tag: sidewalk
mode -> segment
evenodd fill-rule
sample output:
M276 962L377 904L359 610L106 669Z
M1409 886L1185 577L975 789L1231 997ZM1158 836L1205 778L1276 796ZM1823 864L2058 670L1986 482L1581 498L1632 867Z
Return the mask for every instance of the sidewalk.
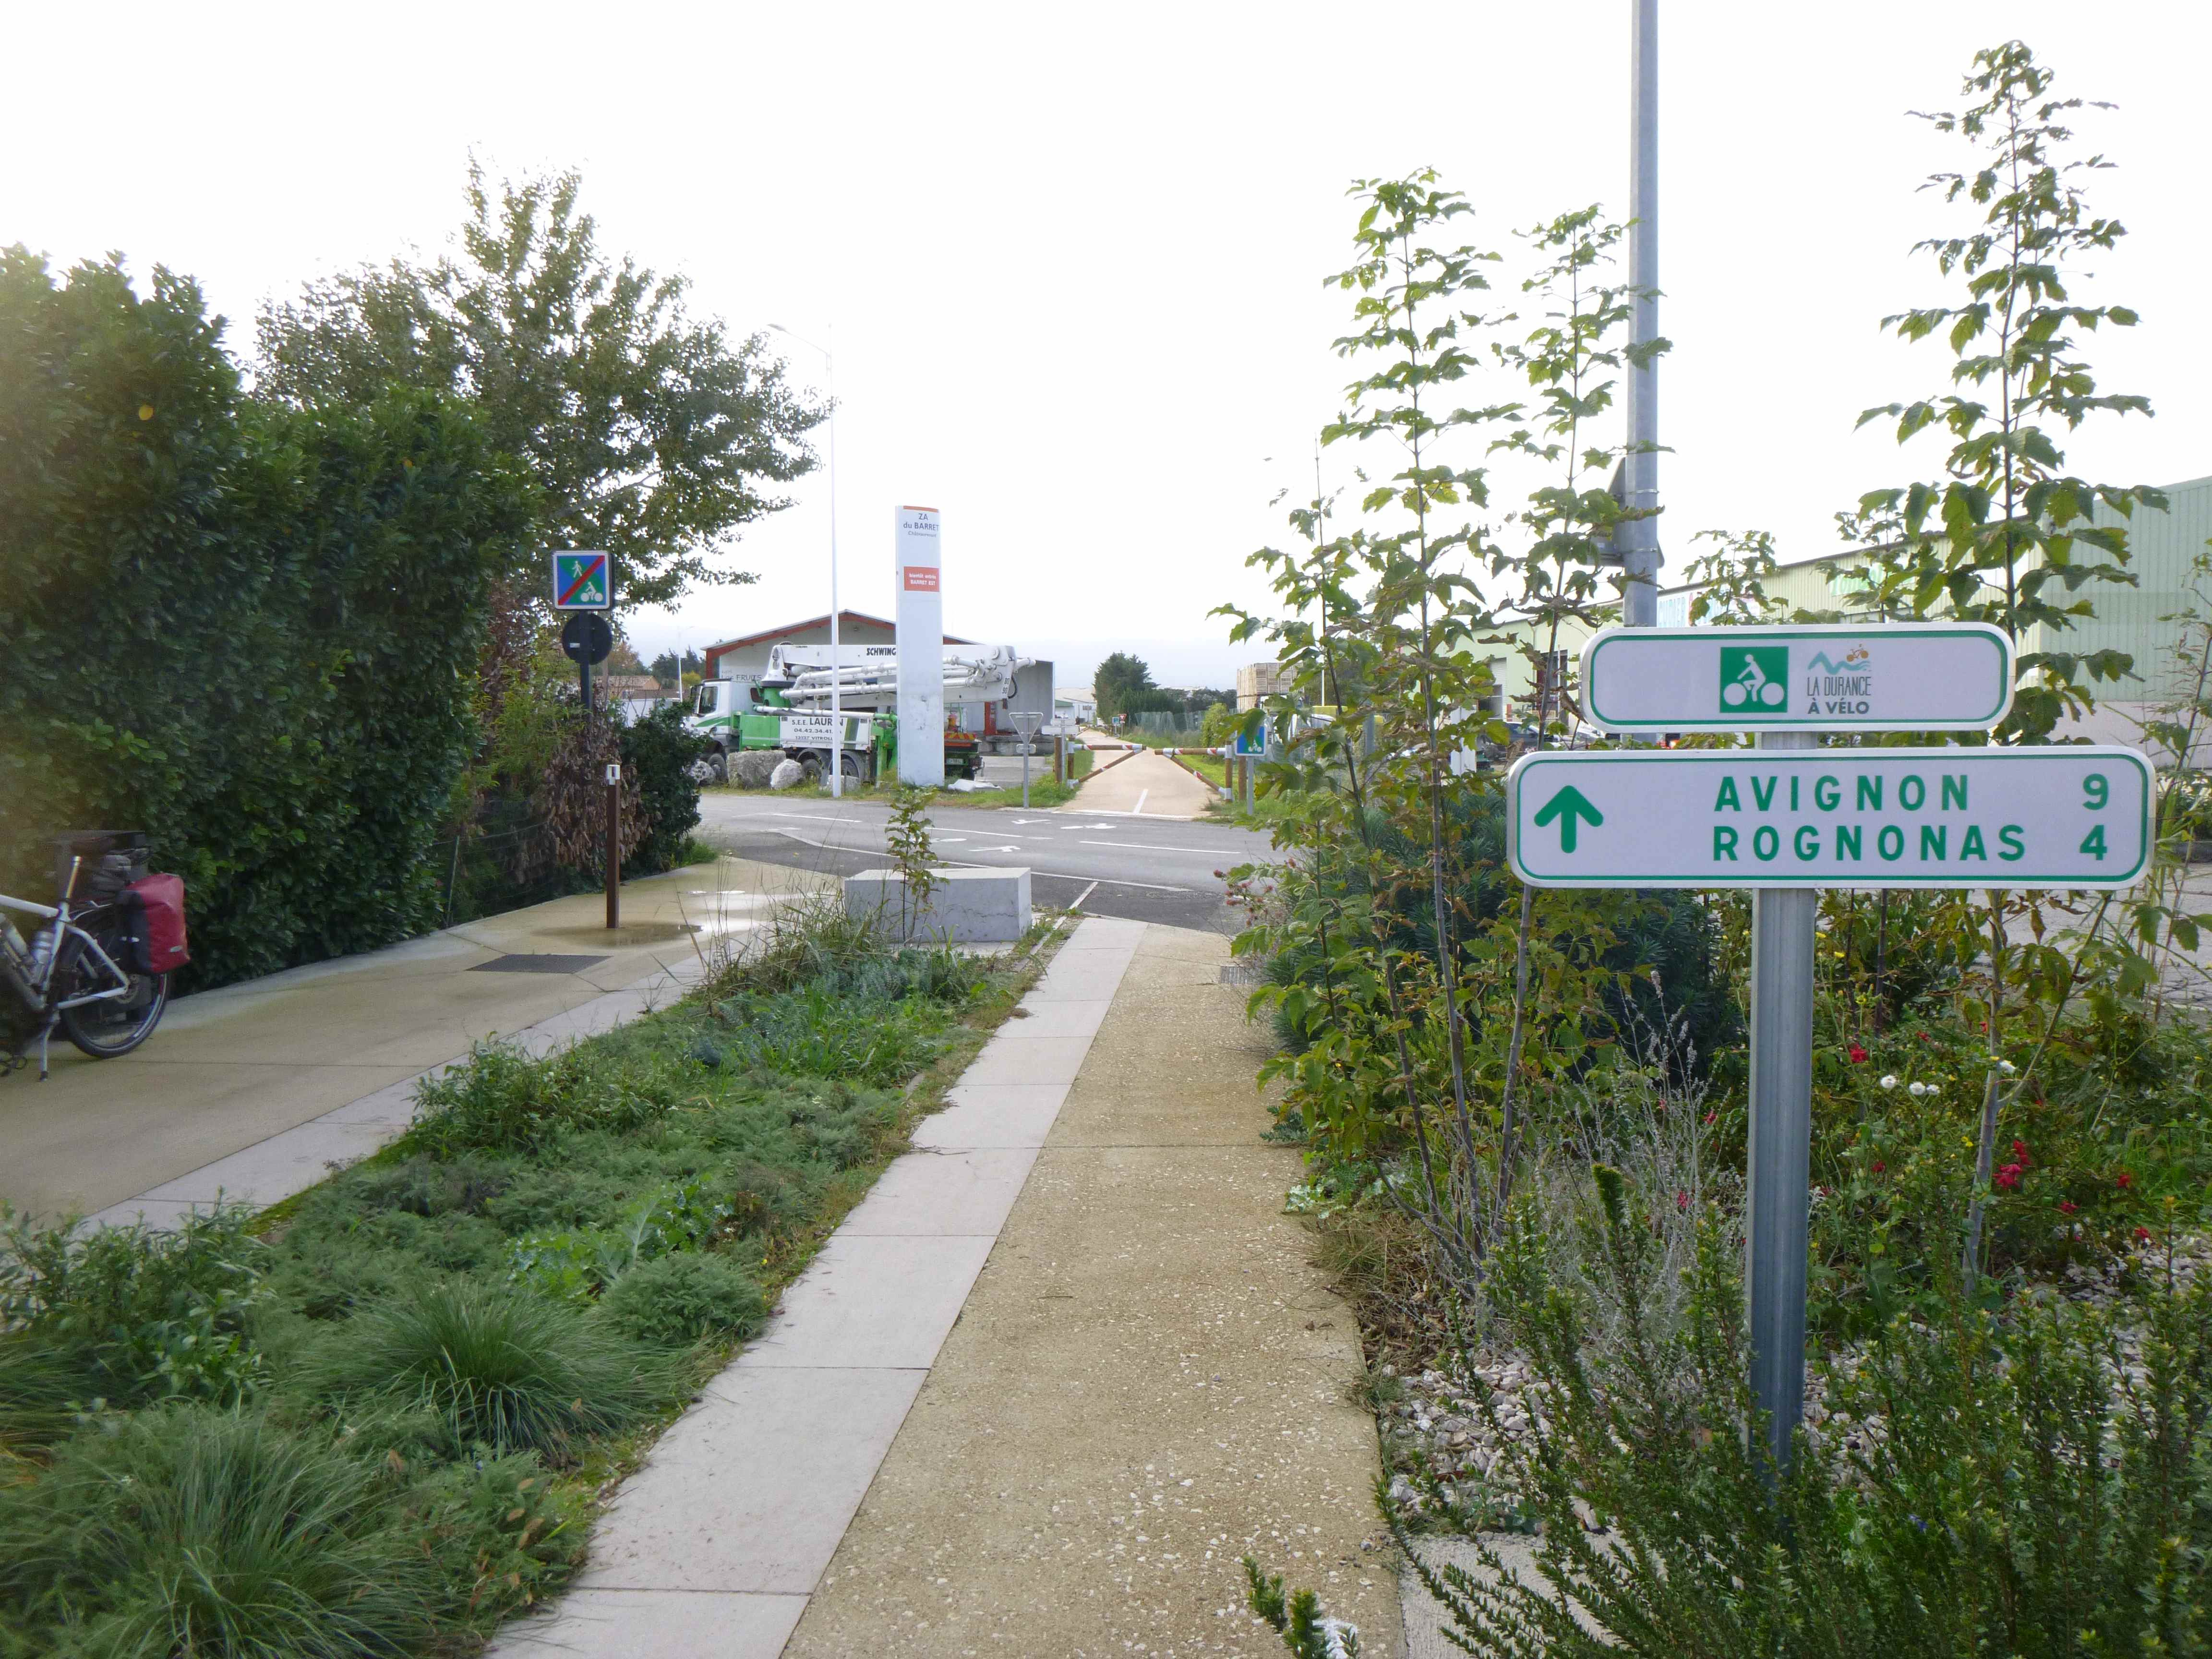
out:
M1265 1044L1243 1021L1241 993L1219 982L1227 943L1212 934L1095 919L1084 923L937 1115L786 1296L776 1321L663 1439L599 1528L585 1577L558 1609L496 1644L498 1659L895 1655L1280 1654L1279 1640L1245 1613L1240 1556L1249 1549L1360 1626L1367 1655L1400 1654L1396 1587L1383 1555L1360 1547L1380 1534L1370 1491L1379 1465L1372 1418L1344 1394L1359 1364L1355 1322L1307 1263L1308 1235L1280 1210L1297 1155L1257 1140L1269 1120L1251 1079Z
M1148 750L1133 755L1082 785L1073 800L1054 811L1069 813L1119 812L1143 816L1192 819L1205 817L1214 793L1208 785L1163 755ZM1101 763L1110 756L1110 751L1101 754Z
M72 1211L122 1222L142 1212L157 1225L217 1194L269 1205L324 1177L327 1163L373 1152L408 1122L415 1080L492 1036L515 1038L539 1052L633 1016L656 1000L671 1000L698 970L700 951L716 933L745 930L781 896L817 879L797 871L728 859L625 885L622 928L609 935L599 893L570 897L471 923L362 956L319 963L178 1000L144 1048L121 1059L94 1062L56 1037L52 1079L40 1084L34 1066L0 1079L0 1200L46 1218Z

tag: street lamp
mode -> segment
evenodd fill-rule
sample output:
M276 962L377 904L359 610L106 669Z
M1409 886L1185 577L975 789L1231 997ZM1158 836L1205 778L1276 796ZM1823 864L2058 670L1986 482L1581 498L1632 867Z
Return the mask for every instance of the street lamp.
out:
M825 368L825 391L830 401L829 428L830 548L830 623L831 651L830 707L833 741L830 755L830 793L841 799L845 732L842 720L839 606L837 574L836 402L834 389L834 357L830 348L817 344L779 323L769 323L771 329L823 356ZM834 344L834 325L828 332Z

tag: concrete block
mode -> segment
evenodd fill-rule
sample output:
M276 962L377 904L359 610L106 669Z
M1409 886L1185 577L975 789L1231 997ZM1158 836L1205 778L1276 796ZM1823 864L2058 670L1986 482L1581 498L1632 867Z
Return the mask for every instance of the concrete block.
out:
M706 1397L655 1443L644 1468L625 1483L597 1530L579 1589L805 1595L818 1581L922 1384L921 1370L726 1370L708 1386Z
M1028 868L935 870L936 886L919 914L909 916L902 903L906 878L897 870L869 871L847 877L844 884L847 915L853 917L876 916L885 929L895 932L905 922L917 943L1008 942L1020 939L1031 924L1030 872Z

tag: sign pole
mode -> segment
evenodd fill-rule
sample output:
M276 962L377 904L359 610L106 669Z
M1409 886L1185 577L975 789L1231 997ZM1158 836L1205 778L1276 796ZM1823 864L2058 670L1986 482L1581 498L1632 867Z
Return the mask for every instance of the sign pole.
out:
M1801 1419L1804 1389L1811 1082L1817 889L1759 889L1753 896L1748 1173L1746 1295L1753 1401L1765 1425L1766 1467L1776 1480L1789 1468L1792 1436ZM1767 732L1757 739L1760 749L1808 749L1818 745L1814 734Z

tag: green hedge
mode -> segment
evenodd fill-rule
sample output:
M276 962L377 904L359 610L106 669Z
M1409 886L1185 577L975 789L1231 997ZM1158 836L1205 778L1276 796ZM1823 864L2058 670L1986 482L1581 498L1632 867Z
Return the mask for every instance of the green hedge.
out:
M0 680L0 887L40 897L51 889L50 836L86 826L144 829L157 863L188 881L194 954L188 985L215 984L387 943L437 925L437 872L425 858L475 735L469 707L489 557L527 532L527 502L518 478L487 450L462 409L428 395L397 392L362 410L295 411L252 400L193 283L159 270L142 296L115 263L80 265L58 283L43 261L18 248L0 251L0 629L9 670Z

